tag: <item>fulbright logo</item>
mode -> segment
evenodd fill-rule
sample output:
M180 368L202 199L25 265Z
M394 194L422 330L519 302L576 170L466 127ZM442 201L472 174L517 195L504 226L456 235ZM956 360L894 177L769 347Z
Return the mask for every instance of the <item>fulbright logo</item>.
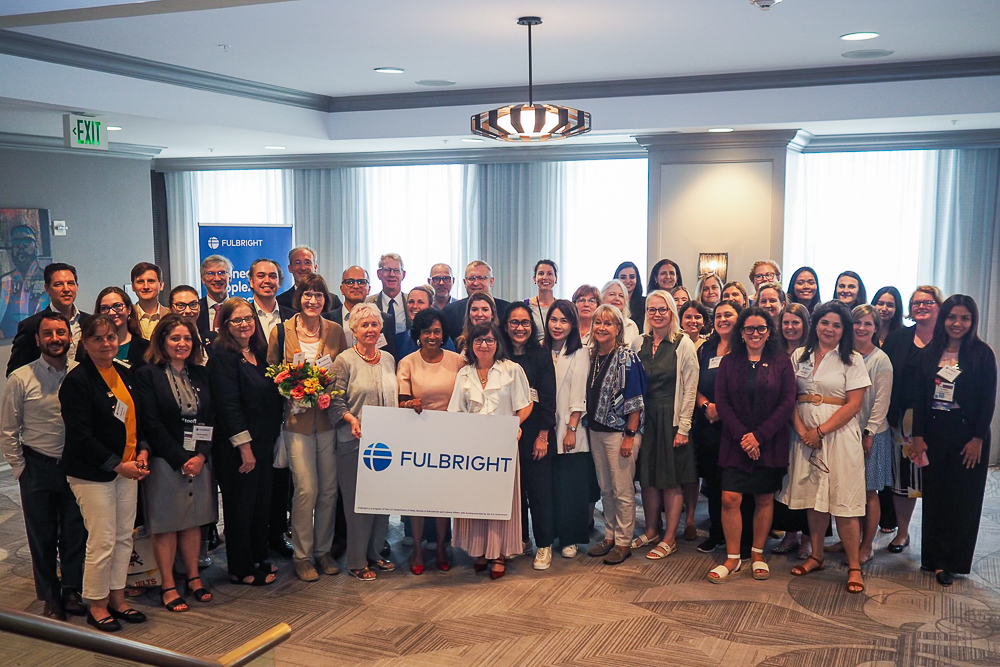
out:
M380 472L388 468L392 460L392 455L391 451L385 443L371 443L365 450L363 454L363 462L368 469L376 472Z
M207 244L210 249L214 250L218 248L220 244L219 239L213 236L207 239Z

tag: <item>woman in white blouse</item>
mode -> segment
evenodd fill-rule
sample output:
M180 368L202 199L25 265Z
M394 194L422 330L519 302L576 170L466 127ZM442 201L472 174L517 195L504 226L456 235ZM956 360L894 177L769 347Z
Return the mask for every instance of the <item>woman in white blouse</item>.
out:
M556 300L549 309L545 338L546 348L551 351L556 375L556 446L558 455L553 462L554 518L555 537L562 548L562 557L573 558L578 554L578 543L589 543L589 525L591 517L589 491L593 465L586 429L579 426L586 409L587 377L590 365L589 351L581 342L576 308L567 300Z
M628 298L628 292L624 284L619 279L613 279L604 285L601 291L602 304L609 304L616 307L622 313L625 324L623 332L625 345L630 348L633 341L641 336L637 325L631 318L631 313Z
M527 378L521 367L509 359L503 344L499 329L491 320L473 326L468 333L464 354L466 365L459 371L447 411L507 416L516 415L522 424L530 415L533 404ZM452 545L466 550L476 560L474 566L475 572L483 572L487 567L488 561L492 561L490 579L499 579L505 575L505 559L520 554L523 548L522 539L519 469L516 465L510 519L504 520L455 518Z

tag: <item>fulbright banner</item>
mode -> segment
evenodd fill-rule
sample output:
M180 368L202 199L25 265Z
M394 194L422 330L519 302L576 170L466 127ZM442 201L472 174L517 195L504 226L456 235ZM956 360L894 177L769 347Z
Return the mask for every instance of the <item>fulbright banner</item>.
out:
M199 223L199 263L208 256L216 254L226 257L233 265L233 274L230 278L229 295L251 299L252 293L249 283L249 266L255 259L266 257L275 260L282 266L292 247L293 227L283 225L230 225ZM205 296L205 290L202 286L202 296Z
M366 406L363 412L355 511L361 513L454 517L506 520L510 518L517 453L518 418L509 416L479 415L425 410L419 415L408 409Z

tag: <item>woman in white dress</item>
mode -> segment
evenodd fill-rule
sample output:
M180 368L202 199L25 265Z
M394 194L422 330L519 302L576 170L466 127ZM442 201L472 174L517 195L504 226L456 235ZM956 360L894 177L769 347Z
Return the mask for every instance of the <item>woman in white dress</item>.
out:
M464 352L466 364L458 373L447 411L507 416L516 415L522 423L527 419L533 406L528 380L521 366L510 360L503 344L499 328L489 320L470 328ZM505 575L505 559L520 554L523 548L522 539L519 466L515 466L515 478L510 519L504 520L455 518L452 545L464 549L476 559L474 566L476 573L487 569L487 561L492 561L490 579L498 579Z
M791 509L807 509L813 552L804 563L793 568L792 575L801 576L824 569L824 561L816 555L823 553L823 542L830 515L835 517L849 567L847 591L855 594L865 590L859 562L860 528L857 518L865 516L866 498L862 439L857 417L863 402L866 388L871 385L863 358L853 350L853 325L850 311L842 303L828 302L817 307L805 346L792 354L798 392L789 470L779 499Z

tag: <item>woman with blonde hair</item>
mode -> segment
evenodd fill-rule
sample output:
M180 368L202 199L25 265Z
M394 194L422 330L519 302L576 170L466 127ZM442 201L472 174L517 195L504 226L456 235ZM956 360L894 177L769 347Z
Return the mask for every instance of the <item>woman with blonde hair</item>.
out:
M605 284L601 290L601 304L609 304L619 309L624 318L623 333L625 345L631 346L632 342L641 335L638 327L631 313L628 292L623 282L617 279L613 279Z
M708 272L700 277L697 289L697 298L705 307L711 311L722 301L723 281L717 273L713 272Z

